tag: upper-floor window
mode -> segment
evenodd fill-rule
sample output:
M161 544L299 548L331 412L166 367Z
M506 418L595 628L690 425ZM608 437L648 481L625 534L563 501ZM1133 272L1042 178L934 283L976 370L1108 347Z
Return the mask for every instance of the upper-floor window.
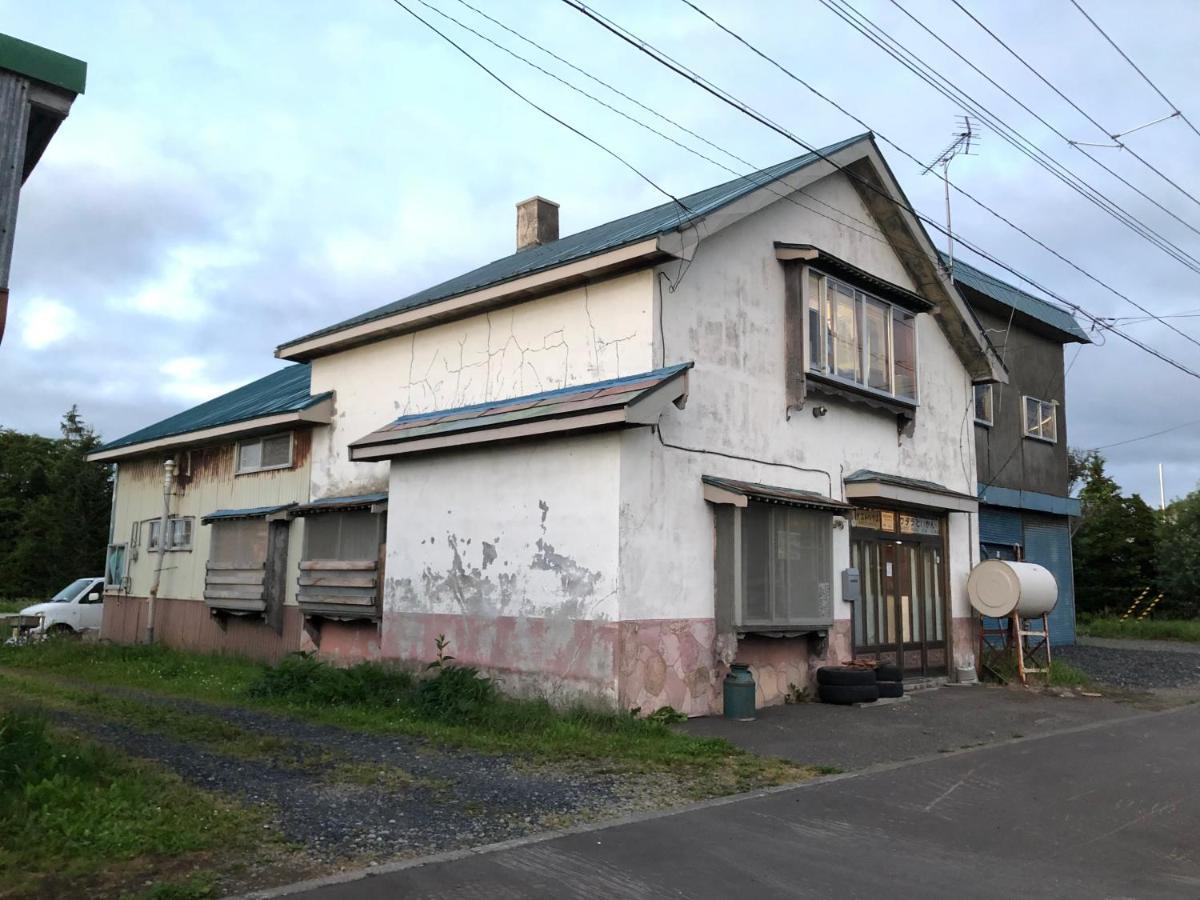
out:
M990 426L994 423L993 406L993 384L975 384L974 389L974 417L977 424Z
M166 550L192 550L194 517L181 517L171 516L168 521L167 539ZM152 551L157 551L159 547L159 540L162 523L160 519L149 520L147 550Z
M917 400L916 317L913 313L810 268L808 290L809 370L844 380L874 391L909 400Z
M1025 436L1036 438L1053 443L1057 441L1057 403L1053 401L1047 401L1025 396L1023 404L1024 428Z
M239 442L237 446L237 470L238 474L274 469L286 468L292 466L292 434L290 433Z

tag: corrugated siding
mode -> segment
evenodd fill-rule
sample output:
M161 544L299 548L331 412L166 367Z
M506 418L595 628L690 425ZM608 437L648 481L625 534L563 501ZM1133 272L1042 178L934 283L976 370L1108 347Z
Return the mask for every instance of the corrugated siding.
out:
M1043 566L1055 576L1059 587L1059 602L1049 617L1051 643L1055 645L1067 645L1075 643L1075 608L1070 534L1067 520L1063 518L1027 514L1024 519L1025 559Z
M1023 525L1020 512L990 507L981 507L979 513L980 543L987 545L997 545L1004 548L1010 548L1015 544L1023 544ZM986 556L996 556L994 550L986 549Z

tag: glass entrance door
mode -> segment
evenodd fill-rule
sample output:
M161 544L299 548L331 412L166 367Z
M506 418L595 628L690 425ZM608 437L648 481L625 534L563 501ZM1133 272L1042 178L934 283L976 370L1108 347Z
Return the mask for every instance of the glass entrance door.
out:
M889 534L878 528L855 528L851 545L851 565L859 570L862 588L861 598L852 611L855 656L871 656L897 663L907 672L915 674L945 674L946 667L945 559L940 527L926 526L933 534L905 533L899 529L906 523L902 523ZM889 519L867 519L871 525L887 525Z

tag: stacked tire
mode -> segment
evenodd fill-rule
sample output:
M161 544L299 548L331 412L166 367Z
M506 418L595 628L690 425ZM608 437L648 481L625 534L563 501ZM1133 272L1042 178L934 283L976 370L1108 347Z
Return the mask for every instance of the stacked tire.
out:
M827 666L817 670L818 695L821 702L843 705L878 701L880 695L875 670L871 668L855 667Z
M875 668L876 682L879 698L897 698L902 697L904 693L902 669L898 665L891 663L880 663Z

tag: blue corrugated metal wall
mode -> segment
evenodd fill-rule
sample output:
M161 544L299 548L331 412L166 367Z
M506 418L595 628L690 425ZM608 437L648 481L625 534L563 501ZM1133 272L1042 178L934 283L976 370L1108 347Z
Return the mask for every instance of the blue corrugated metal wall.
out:
M1013 559L1013 544L1021 545L1023 559L1043 566L1053 574L1059 586L1060 595L1058 604L1049 617L1051 642L1056 645L1073 644L1075 640L1075 610L1069 520L1064 517L1037 514L993 507L981 506L979 520L981 551L984 558Z
M1059 587L1059 601L1049 617L1051 643L1057 645L1075 643L1075 610L1070 532L1067 518L1026 514L1024 518L1025 548L1025 559L1046 567L1055 577Z

